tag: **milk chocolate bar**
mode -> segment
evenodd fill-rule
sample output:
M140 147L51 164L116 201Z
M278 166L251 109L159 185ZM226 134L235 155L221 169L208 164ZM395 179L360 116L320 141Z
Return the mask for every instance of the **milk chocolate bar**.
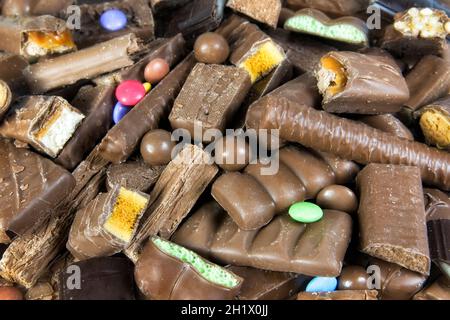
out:
M218 210L200 210L195 213L177 230L171 240L177 243L221 263L252 267L266 270L298 273L311 276L338 276L342 267L342 261L350 239L352 221L349 215L341 212L325 210L324 218L319 222L307 225L295 222L286 214L275 217L268 225L258 230L246 231L240 229L225 212Z
M151 237L143 249L135 268L135 276L137 285L146 298L154 300L230 300L235 298L239 291L242 284L243 279L231 272L202 258L194 252L163 239L156 237Z
M52 162L29 150L16 148L13 144L1 138L0 158L1 174L1 195L0 199L3 204L0 211L1 219L0 243L9 242L10 236L5 232L10 230L13 234L22 235L26 232L36 228L40 223L53 214L56 207L63 202L75 184L73 177L65 170Z
M135 300L135 293L133 271L133 265L128 259L117 257L104 257L102 258L96 258L74 263L69 265L61 272L59 283L60 285L59 290L60 300ZM80 276L79 282L73 279L73 275L78 271Z
M0 53L0 79L4 81L13 89L15 93L20 94L26 92L27 86L24 77L22 73L24 69L29 65L26 59L19 55L14 54L10 53Z
M318 87L324 98L322 105L327 112L338 113L380 114L400 111L401 107L407 102L410 96L407 84L399 68L393 63L388 63L383 59L377 56L357 53L353 52L331 52L321 58L320 64L316 74L318 82Z
M97 43L106 41L116 37L122 36L130 33L134 33L139 38L146 41L151 41L154 37L154 23L152 13L147 0L129 0L127 1L111 1L89 4L81 4L80 7L82 20L81 22L82 26L79 30L75 29L73 32L75 42L81 49ZM127 23L126 27L118 31L112 32L105 29L100 25L99 20L101 14L110 9L118 9L125 13L127 17ZM68 12L62 16L67 20L72 13Z
M275 29L277 26L282 6L281 0L267 0L263 2L258 0L231 0L227 2L227 7L228 7L253 19L257 21L268 25Z
M377 115L365 116L358 120L374 128L384 132L390 133L400 138L406 139L414 142L414 137L411 131L397 118L392 114L385 114L381 115Z
M33 93L43 93L53 89L73 84L84 79L91 79L102 74L110 72L133 64L135 56L144 49L137 37L133 34L129 34L124 36L115 38L82 50L40 62L30 66L24 71L25 77L28 84Z
M378 292L375 290L338 290L340 291L328 292L300 292L297 297L297 300L315 300L319 301L324 300L378 300L377 298Z
M356 161L363 164L372 163L401 164L405 165L416 166L420 169L422 178L425 183L439 187L445 190L450 190L450 155L420 143L408 141L370 127L364 124L332 115L323 111L319 111L295 101L291 101L285 98L268 95L253 104L248 111L246 122L248 128L279 129L280 138L288 141L297 142L307 147L311 147L317 150L334 154L342 158Z
M141 159L139 160L129 161L121 164L111 165L106 172L107 178L106 185L107 183L107 188L111 189L116 185L120 185L128 189L137 190L143 192L148 193L150 190L156 183L165 167L163 166L147 166Z
M0 16L0 35L4 41L0 42L0 49L12 53L20 55L30 61L35 61L40 58L50 56L56 54L61 54L76 50L76 46L73 41L71 32L66 26L65 21L51 16L27 17L20 18L16 17L12 18Z
M450 284L448 280L443 277L441 277L432 284L415 295L413 299L416 300L450 300Z
M2 6L2 15L7 16L31 16L50 15L57 16L59 12L66 9L71 5L75 3L75 0L4 0Z
M99 152L103 158L113 163L121 163L127 160L135 150L143 136L149 131L157 128L162 118L170 114L173 102L180 91L184 83L192 69L195 65L196 61L193 55L190 55L171 72L148 94L115 126L110 130L99 145Z
M106 194L100 194L90 203L84 208L78 211L71 228L67 245L68 250L79 260L83 260L94 257L109 256L119 252L128 246L135 234L140 220L144 213L149 203L149 196L145 194L127 189L118 185Z
M202 133L209 129L215 129L224 132L231 119L241 105L250 89L251 85L250 78L246 71L232 66L212 65L207 65L199 62L192 70L175 102L171 113L169 117L170 122L173 129L187 129L193 138L195 135L195 127L198 126ZM203 141L209 141L207 137L202 134Z
M369 0L287 0L285 5L293 10L297 10L305 8L312 8L320 10L327 13L332 14L336 16L341 16L352 15L358 12L366 9L369 3Z
M8 112L12 99L13 99L12 92L8 84L2 80L0 80L0 119L2 119L3 115Z
M53 158L57 157L58 155L79 126L85 117L81 112L69 104L65 99L55 96L27 96L18 101L11 109L3 122L0 126L0 135L7 138L13 138L25 143L32 145L35 149L48 155Z
M430 273L430 258L425 217L423 192L419 169L415 167L377 164L369 164L358 174L357 182L360 193L360 206L358 212L360 227L360 240L361 250L365 253L396 264L425 275Z

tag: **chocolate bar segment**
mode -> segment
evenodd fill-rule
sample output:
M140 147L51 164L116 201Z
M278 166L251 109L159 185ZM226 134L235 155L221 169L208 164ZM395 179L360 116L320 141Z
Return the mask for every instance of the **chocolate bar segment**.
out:
M424 208L424 201L419 169L414 167L376 164L370 164L361 171L356 179L360 192L360 204L358 212L360 227L360 242L362 251L370 255L399 265L428 276L430 269L430 260Z
M338 16L353 15L358 12L366 9L370 1L362 0L287 0L286 5L289 8L293 10L297 10L305 8L312 8L320 10L324 12Z
M142 292L148 299L157 300L230 300L235 298L239 291L242 284L243 279L231 272L202 258L194 252L175 244L157 237L151 237L143 249L135 268L136 284Z
M414 114L418 117L420 117L420 126L423 133L428 144L436 146L441 149L450 149L450 95L449 95L432 103L420 109Z
M29 96L23 98L14 105L9 113L0 127L0 135L6 138L13 138L25 143L32 145L35 149L48 155L53 158L57 157L70 138L71 138L85 116L78 110L71 106L65 99L55 96Z
M3 40L0 44L0 49L8 52L17 54L22 56L28 60L34 61L42 57L46 57L55 54L62 54L77 49L73 41L71 31L67 29L65 21L51 16L28 17L18 18L10 18L1 16L0 19L0 35Z
M258 0L231 0L227 2L227 7L228 7L238 12L250 17L255 20L268 25L275 29L277 25L280 15L282 4L280 0L267 0L263 2Z
M401 107L407 102L410 97L409 91L405 80L399 68L393 62L389 63L384 59L378 56L363 54L352 52L331 52L321 58L320 66L316 74L318 82L318 87L324 98L323 103L323 107L327 112L338 113L380 114L400 111Z
M165 167L163 166L148 166L141 159L139 160L129 161L121 164L111 165L106 172L107 178L106 184L109 189L113 189L115 185L120 185L128 189L136 190L147 193L156 183Z
M378 292L375 290L338 290L340 291L328 292L302 292L297 295L297 300L316 300L318 301L325 300L378 300L377 298Z

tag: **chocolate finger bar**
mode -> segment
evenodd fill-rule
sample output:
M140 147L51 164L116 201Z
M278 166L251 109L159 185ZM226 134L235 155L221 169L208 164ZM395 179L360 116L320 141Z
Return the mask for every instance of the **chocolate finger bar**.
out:
M396 264L425 275L430 273L430 260L424 208L424 201L419 169L414 167L377 164L369 164L358 174L357 182L360 193L360 204L358 212L360 227L360 240L361 250L365 253Z
M320 64L316 74L318 82L318 87L324 98L323 103L323 107L327 112L336 113L346 113L377 114L398 112L410 97L409 90L405 80L400 70L394 62L389 63L384 59L378 56L363 54L352 52L331 52L321 58Z
M0 49L8 52L17 54L22 56L28 60L34 61L42 57L46 57L55 54L62 54L77 49L73 41L71 31L67 29L65 21L51 16L41 16L39 17L9 18L5 17L0 17L0 35L4 41L0 42Z
M369 1L363 0L287 0L286 5L289 8L293 10L297 10L305 8L312 8L320 10L337 16L341 16L352 15L367 8Z
M400 138L403 138L414 142L414 137L410 130L397 118L391 114L384 114L380 115L364 116L358 120L374 128L384 132L390 133Z
M53 158L57 157L58 155L79 126L81 122L85 117L81 112L70 105L65 99L55 96L29 96L23 98L12 107L10 112L0 126L0 135L6 138L13 138L25 143L32 145L35 149L48 155Z
M177 231L172 238L174 242L201 253L222 263L258 268L266 270L298 273L313 276L338 276L342 267L342 261L350 239L352 221L349 215L336 211L325 211L324 218L319 222L307 225L295 222L287 215L281 215L272 220L268 225L258 230L248 231L241 230L226 213L218 211L199 210L186 221Z
M80 80L87 79L91 79L102 74L110 72L133 64L135 55L144 49L134 34L129 34L93 46L85 49L58 57L46 60L30 66L24 71L25 77L33 93L43 93L61 87L73 84Z

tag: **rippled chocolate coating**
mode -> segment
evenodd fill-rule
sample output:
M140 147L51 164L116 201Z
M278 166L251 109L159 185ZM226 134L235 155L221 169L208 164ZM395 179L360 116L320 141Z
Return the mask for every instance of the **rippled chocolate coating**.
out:
M220 64L224 63L227 59L230 53L230 49L228 43L224 37L218 33L208 32L198 37L195 43L194 47L194 51L197 61L204 63L213 64Z
M172 139L171 133L165 130L157 129L149 132L144 136L141 142L140 151L144 162L151 166L159 166L168 164L172 159L172 151L176 144Z

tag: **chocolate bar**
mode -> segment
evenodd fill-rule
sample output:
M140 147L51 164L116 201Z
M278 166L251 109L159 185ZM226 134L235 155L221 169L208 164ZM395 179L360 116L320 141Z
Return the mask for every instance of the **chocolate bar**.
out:
M65 170L52 162L29 150L16 148L13 144L1 138L0 158L2 195L0 198L3 204L0 212L1 220L0 242L5 243L9 242L11 233L7 234L6 230L21 236L27 232L36 229L44 221L52 215L56 207L65 201L67 196L75 184L73 177Z
M432 283L432 284L415 295L413 299L416 300L450 300L450 282L446 279L444 277L440 277L439 279Z
M150 190L156 183L165 167L163 166L147 166L141 159L133 161L129 161L121 164L111 165L106 172L107 178L106 184L109 189L111 189L116 185L120 185L128 189L137 190L143 192L148 193Z
M265 24L275 29L277 26L282 6L281 0L267 0L263 2L258 0L231 0L227 2L227 7L228 7L257 21Z
M85 49L54 58L43 61L30 66L24 71L25 78L33 93L43 93L53 89L73 84L80 80L93 78L102 74L110 72L133 64L135 55L145 49L134 34L129 34L124 36L112 39Z
M381 41L381 47L391 52L400 57L407 56L416 56L433 55L442 56L447 46L446 36L448 35L447 27L449 19L445 12L429 8L423 8L421 9L413 7L406 11L395 15L394 19L394 23L386 28Z
M323 219L313 224L303 224L295 222L286 214L277 216L266 226L258 230L246 231L240 229L225 212L213 208L196 211L175 233L171 240L204 256L209 257L221 263L252 267L270 271L291 272L312 276L338 276L342 267L342 261L350 239L352 221L349 215L341 212L325 210Z
M375 290L338 290L340 291L328 292L300 292L297 297L297 300L315 300L319 301L324 300L378 300L377 298L378 292Z
M420 118L420 126L423 133L428 144L436 146L441 149L449 149L450 145L450 136L449 132L450 118L450 95L449 95L432 103L418 110L415 115Z
M75 42L81 49L97 43L106 41L116 37L122 36L133 32L137 37L143 40L148 41L154 39L154 23L152 13L147 0L130 0L126 1L111 1L89 4L79 4L82 20L81 19L82 28L73 30L73 34ZM127 23L126 27L118 31L110 31L103 28L99 22L99 19L102 13L111 9L118 9L125 13L127 17ZM66 21L72 13L68 12L62 15Z
M13 138L25 143L32 145L35 149L48 155L53 158L57 157L58 155L79 126L81 122L85 117L81 112L69 104L65 99L55 96L29 96L24 97L11 107L11 110L3 122L0 126L0 136L7 138Z
M240 292L237 297L238 300L284 300L289 299L294 296L297 292L305 286L310 277L291 273L269 271L265 270L251 268L247 267L230 266L226 268L244 279Z
M308 34L319 37L358 46L367 47L369 44L369 31L364 21L358 18L351 16L342 17L338 19L332 19L322 12L314 9L304 9L297 12L285 22L284 29L295 32Z
M450 87L450 63L441 58L434 56L424 56L406 77L406 81L408 85L411 95L410 99L405 104L410 110L415 111L424 106L433 102L449 93Z
M377 115L365 116L358 120L374 128L384 132L390 133L400 138L406 139L414 142L414 137L411 131L397 118L392 114L385 114L381 115Z
M430 258L426 226L422 186L419 169L415 167L377 164L369 164L358 174L357 182L360 193L360 204L358 212L360 227L360 240L361 250L365 253L396 264L425 275L430 273Z
M203 132L210 129L215 129L224 132L231 119L241 105L250 89L251 85L250 78L246 71L232 66L210 65L199 63L192 70L175 102L171 113L169 117L170 122L173 129L187 129L194 138L196 125ZM209 138L202 134L203 141L210 142Z
M246 120L247 128L260 129L280 129L279 136L285 140L300 143L307 147L311 147L317 150L334 154L344 159L353 160L360 163L375 163L398 164L416 166L420 169L423 182L442 188L444 190L450 190L450 155L420 143L408 141L370 127L364 124L332 115L323 111L319 111L295 101L291 101L285 98L268 95L253 104L248 111Z
M2 6L2 15L7 16L31 16L48 15L52 15L57 16L59 12L66 9L71 5L75 3L75 0L4 0Z
M338 16L354 15L354 14L364 10L368 7L369 1L363 0L287 0L285 5L293 10L297 10L305 8L314 8L333 15Z
M158 300L230 300L235 298L239 291L242 284L243 279L226 269L212 263L204 259L194 252L163 239L156 237L151 237L143 249L135 268L135 272L136 284L147 299Z
M135 150L143 136L149 131L157 128L161 119L169 114L172 107L172 104L182 87L185 80L196 63L193 55L190 55L182 62L148 94L115 126L110 130L99 145L99 151L104 159L116 164L126 161Z
M15 93L20 94L26 92L27 88L22 72L29 65L26 59L19 55L8 53L0 53L0 79L6 82Z
M384 59L377 56L357 53L353 52L331 52L321 58L320 66L316 74L318 82L317 86L324 98L322 105L327 112L338 113L380 114L400 111L401 107L407 102L410 96L407 84L399 68L393 62L389 63Z
M149 196L117 185L106 194L100 194L91 202L85 207L78 211L71 228L67 245L67 249L79 260L84 260L95 257L110 256L119 252L128 246L135 234L141 218L144 214L149 203Z
M8 112L12 99L13 99L12 92L8 84L2 80L0 80L0 119L2 118L4 114Z
M60 300L135 300L135 293L133 271L133 265L128 259L117 257L109 257L105 258L96 258L74 263L66 267L60 275L60 285L59 290ZM77 283L73 278L74 274L79 274L80 278Z
M0 49L12 53L20 55L30 61L34 61L42 57L46 57L56 54L61 54L76 50L75 44L73 41L71 31L67 29L65 21L51 16L28 17L18 18L10 18L1 16L0 19L0 35L4 41L0 42Z
M136 261L142 244L149 236L158 235L167 240L172 235L189 212L193 207L200 196L218 172L218 168L211 162L208 154L198 146L192 145L186 145L178 154L167 166L164 170L150 195L149 205L135 236L125 251L126 255L134 262Z

